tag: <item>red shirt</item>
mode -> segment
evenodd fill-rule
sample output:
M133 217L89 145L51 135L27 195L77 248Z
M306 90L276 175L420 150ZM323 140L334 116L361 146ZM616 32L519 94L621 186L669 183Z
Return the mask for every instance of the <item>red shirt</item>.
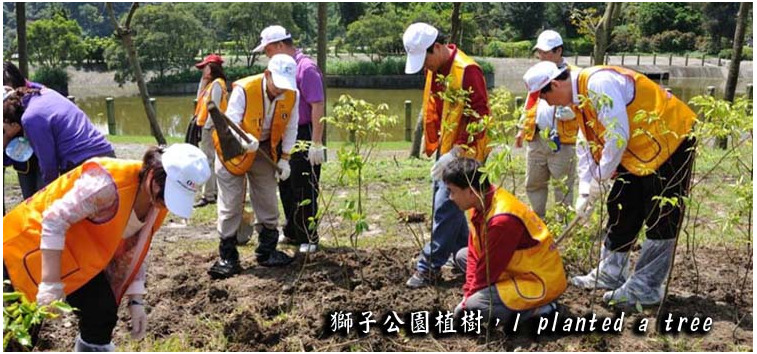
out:
M466 299L474 293L495 283L508 265L515 251L535 246L539 243L531 237L522 221L517 217L506 214L501 214L493 217L487 224L487 237L488 243L481 246L483 255L479 255L472 246L473 242L473 232L469 233L467 266L466 267L466 281L463 287L464 295ZM486 214L475 210L472 215L471 221L476 230L476 235L481 235L482 227L485 221ZM490 208L493 195L496 189L493 185L485 197L485 211ZM488 262L489 276L487 279L487 261L485 256L490 256Z
M478 113L480 117L489 114L488 97L484 76L480 67L474 65L470 65L465 68L463 75L462 89L473 91L470 95L470 108ZM438 70L436 74L449 75L453 63L458 50L455 44L447 44L452 51L450 58L447 63ZM468 130L464 128L459 130L459 134L454 143L456 145L468 144ZM466 128L469 122L479 120L464 114L459 125ZM432 94L443 90L444 86L440 85L434 80L431 89ZM435 103L437 112L443 112L443 100L437 99ZM485 131L475 135L475 139L483 138Z

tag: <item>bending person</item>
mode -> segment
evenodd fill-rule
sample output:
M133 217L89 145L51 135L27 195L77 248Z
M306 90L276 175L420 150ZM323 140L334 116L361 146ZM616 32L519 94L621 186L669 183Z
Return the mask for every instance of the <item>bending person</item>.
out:
M15 208L3 218L3 262L13 287L41 305L64 299L78 309L79 331L75 346L76 351L113 351L112 334L117 322L117 311L124 295L129 297L128 305L131 315L132 337L141 338L145 335L147 322L144 307L146 257L153 237L169 210L180 217L187 218L191 215L195 187L205 182L211 173L205 156L197 147L186 144L177 144L166 149L150 147L141 161L96 158L87 161L64 177L59 178Z

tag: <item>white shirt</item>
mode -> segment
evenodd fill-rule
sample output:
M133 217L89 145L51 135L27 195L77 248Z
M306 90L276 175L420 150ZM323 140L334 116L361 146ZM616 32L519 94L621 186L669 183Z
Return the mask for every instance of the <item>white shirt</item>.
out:
M246 105L246 97L244 89L240 84L233 88L225 114L234 122L240 124L244 116ZM296 98L286 130L283 135L282 140L282 151L287 154L290 154L296 141L299 118L298 110L300 97L299 91L295 90L296 94ZM265 141L270 138L273 115L276 101L283 99L283 94L276 97L271 101L264 89L263 93L264 115L264 119L261 136L257 138L261 141ZM266 88L266 80L264 76L262 85Z
M606 131L604 137L605 142L599 164L595 163L583 132L579 129L576 151L578 158L579 194L589 194L591 180L602 181L610 179L620 163L629 139L629 119L627 114L626 107L634 98L635 94L634 80L610 70L603 70L595 73L589 78L588 85L590 98L594 107L598 107L597 99L606 95L613 102L597 110L598 121L603 125ZM579 105L577 86L578 73L572 73L573 103Z

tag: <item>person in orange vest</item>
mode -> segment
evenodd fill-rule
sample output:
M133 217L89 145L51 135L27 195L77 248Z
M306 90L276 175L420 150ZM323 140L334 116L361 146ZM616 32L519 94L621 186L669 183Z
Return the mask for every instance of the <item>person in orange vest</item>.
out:
M444 36L439 34L439 30L428 24L419 22L410 25L403 34L403 42L407 55L405 73L414 74L425 68L426 81L423 100L425 148L427 156L437 153L436 161L431 170L434 200L432 233L430 242L423 248L418 261L416 271L406 283L409 288L420 288L434 283L439 279L441 268L457 251L465 246L468 232L464 214L449 199L449 191L441 180L442 171L446 165L458 156L467 156L474 157L479 161L484 161L490 151L485 131L481 131L471 136L467 129L469 123L474 123L490 113L486 85L482 70L478 64L453 44L446 44ZM449 89L460 89L470 92L467 102L447 102L439 95L447 90L447 85L436 80L438 75L443 75L449 78ZM464 113L465 104L476 114Z
M555 203L568 207L572 204L574 184L576 173L576 164L575 145L578 128L575 111L571 107L551 106L536 96L534 100L528 100L524 108L523 123L516 136L515 146L519 148L523 146L523 139L527 141L526 191L531 206L540 218L545 218L549 183L550 179L558 183L553 189ZM562 68L568 66L563 56L563 42L559 33L551 30L545 30L539 36L536 44L533 48L540 60L545 60L553 62Z
M567 283L562 260L548 228L530 208L506 190L490 184L488 177L482 180L481 163L471 158L456 158L443 170L443 180L450 191L450 199L461 210L469 212L469 227L468 246L458 251L455 257L455 264L466 273L466 280L463 287L464 297L455 310L456 316L460 316L463 310L472 311L479 310L486 323L489 319L489 309L493 316L507 323L518 312L524 320L532 316L545 315L557 309L555 301L566 289Z
M224 161L220 158L220 145L216 144L217 157L215 167L218 184L218 232L220 237L219 252L220 258L207 270L212 279L227 278L242 272L237 247L237 232L242 221L245 177L249 182L250 198L256 218L256 228L258 232L258 246L255 251L258 264L268 267L285 266L293 261L286 253L276 250L279 237L278 226L279 213L277 193L277 179L284 181L288 179L291 172L289 160L297 135L299 92L295 83L296 62L290 55L278 54L271 57L264 73L244 78L234 82L226 113L229 119L240 126L249 142L240 141L247 151L242 157ZM273 163L268 162L261 154L270 155ZM282 154L278 153L279 144Z
M145 153L142 161L107 158L93 158L63 175L17 206L3 218L3 252L4 278L9 278L13 288L42 305L64 299L75 308L79 323L79 332L75 344L75 351L113 351L112 334L117 322L117 312L124 295L128 296L128 306L131 316L131 336L137 340L146 334L147 318L144 307L146 259L153 235L158 231L168 211L184 218L190 218L195 189L209 178L210 172L206 157L197 147L187 144L176 144L166 149L153 147Z
M198 126L202 128L200 147L207 157L210 166L214 165L215 155L215 151L212 138L213 124L212 119L208 119L208 111L207 106L209 102L213 101L222 112L226 110L228 95L226 83L227 79L222 66L224 61L218 54L210 54L194 66L202 71L202 78L198 88L197 97L197 102L194 115L196 116ZM202 190L202 196L194 205L195 208L203 207L209 204L216 204L216 199L217 189L215 173L211 170L211 175L207 183L204 184Z
M586 141L577 147L579 184L579 195L575 207L578 217L586 219L592 210L591 206L604 192L608 192L606 202L609 217L603 231L607 236L602 247L599 266L586 275L572 278L571 283L577 287L611 289L602 296L607 303L652 305L662 301L665 280L671 268L676 241L683 220L685 203L681 199L687 196L697 140L690 135L697 116L686 104L642 74L628 69L612 66L597 66L575 71L565 68L559 68L552 62L540 62L529 69L524 76L530 95L539 97L552 105L579 105L579 95L588 98L577 117L580 130L579 141ZM633 273L629 275L628 255L643 225L647 225L646 238ZM662 202L672 199L677 203Z

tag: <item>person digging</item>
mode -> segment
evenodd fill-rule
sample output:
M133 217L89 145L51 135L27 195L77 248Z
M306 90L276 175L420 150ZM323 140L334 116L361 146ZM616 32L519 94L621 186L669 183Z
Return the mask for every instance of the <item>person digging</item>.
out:
M292 262L292 257L276 249L279 233L277 229L279 216L277 191L277 179L286 180L290 174L289 158L297 135L299 93L295 83L296 63L292 57L284 54L277 54L270 59L266 71L262 74L247 77L234 82L226 112L230 125L237 126L242 129L237 133L232 129L245 151L240 154L224 155L222 143L215 143L217 155L215 166L218 184L218 214L217 229L220 237L219 258L207 272L213 279L228 278L241 272L237 241L237 235L242 219L245 188L244 178L250 185L250 198L256 217L255 227L258 232L258 246L255 251L258 264L269 267L284 266ZM215 113L210 112L217 129L212 138L219 141L220 129ZM276 154L280 144L282 154Z

